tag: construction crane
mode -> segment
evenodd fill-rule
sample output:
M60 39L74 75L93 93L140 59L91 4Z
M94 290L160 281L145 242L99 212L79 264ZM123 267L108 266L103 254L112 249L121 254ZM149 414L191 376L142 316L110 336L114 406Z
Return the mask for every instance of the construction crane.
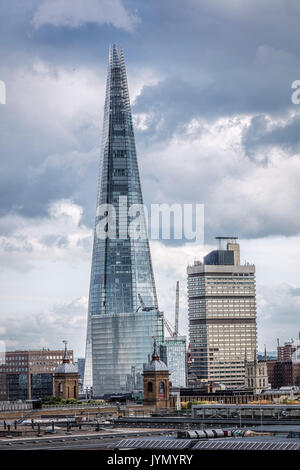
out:
M179 316L179 281L177 281L176 288L176 294L175 311L175 330L173 336L177 337L178 335Z
M174 328L172 326L165 317L163 319L164 325L167 329L171 337L174 337Z
M169 333L171 337L178 337L179 333L178 331L179 321L179 281L177 281L176 288L176 292L175 313L175 328L171 325L169 321L163 315L163 321L164 325ZM158 307L149 306L151 307L146 307L142 297L138 292L138 297L140 304L138 308L137 307L136 312L137 314L140 309L143 311L149 311L153 310Z
M168 331L171 337L175 337L175 338L179 336L179 281L177 281L176 286L176 293L175 312L175 328L171 325L169 321L164 317L164 324Z
M139 303L140 301L140 306L136 309L136 313L141 309L143 311L148 311L155 310L155 307L151 306L150 307L146 307L142 297L138 292Z

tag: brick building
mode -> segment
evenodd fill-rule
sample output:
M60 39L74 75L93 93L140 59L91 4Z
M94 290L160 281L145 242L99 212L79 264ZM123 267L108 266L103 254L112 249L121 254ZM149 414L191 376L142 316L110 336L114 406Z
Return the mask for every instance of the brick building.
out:
M281 361L275 360L268 360L267 363L269 382L272 388L277 389L284 386L290 386L295 385L296 380L297 376L300 376L300 363L294 363L290 360Z
M296 348L293 342L285 342L283 346L280 346L279 341L278 339L277 351L277 355L278 361L292 361L295 353L296 352Z

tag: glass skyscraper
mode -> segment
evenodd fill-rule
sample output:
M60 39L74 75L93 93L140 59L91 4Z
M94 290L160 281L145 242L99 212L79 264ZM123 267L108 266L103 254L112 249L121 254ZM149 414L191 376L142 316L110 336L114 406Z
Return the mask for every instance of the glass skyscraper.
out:
M109 51L109 57L98 187L89 299L84 387L93 387L93 396L101 396L107 393L127 392L140 386L143 366L152 350L153 335L160 341L163 339L163 326L162 315L158 312L157 298L143 209L132 212L132 208L139 208L143 203L138 166L123 51L119 52L114 44ZM104 238L99 232L99 228L106 216L114 233ZM134 221L138 216L140 237L131 237L126 228ZM116 217L112 221L109 207L113 207L113 212ZM141 309L139 297L145 305ZM102 210L106 204L107 211Z
M186 361L186 336L177 336L175 337L165 337L163 343L160 348L161 354L161 358L166 364L170 373L170 381L173 387L186 387L187 378Z

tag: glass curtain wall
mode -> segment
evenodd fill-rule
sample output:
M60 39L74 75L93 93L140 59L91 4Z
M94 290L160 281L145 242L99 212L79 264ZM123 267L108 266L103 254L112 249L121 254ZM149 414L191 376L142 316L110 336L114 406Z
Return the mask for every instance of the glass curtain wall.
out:
M135 356L132 349L127 357L125 351L129 344L143 342L149 333L148 322L145 315L144 328L136 311L141 315L139 294L148 310L149 319L156 317L156 327L151 335L159 336L160 320L148 239L146 235L146 224L143 210L131 215L129 210L134 204L142 205L143 201L136 152L126 73L123 52L114 45L110 47L106 91L99 176L90 286L84 384L86 388L93 387L95 394L100 395L104 393L103 383L115 383L111 391L118 392L124 388L123 384L127 379L114 377L114 371L126 358L129 367L139 367L141 356L137 352ZM104 219L98 208L105 204L112 205L116 216L115 225L115 237L99 238L98 225ZM139 229L142 237L135 239L129 236L126 229L137 215L139 219ZM131 332L125 333L124 315L131 316ZM147 356L151 351L151 344L146 342L142 357L147 361ZM109 370L109 375L104 371Z

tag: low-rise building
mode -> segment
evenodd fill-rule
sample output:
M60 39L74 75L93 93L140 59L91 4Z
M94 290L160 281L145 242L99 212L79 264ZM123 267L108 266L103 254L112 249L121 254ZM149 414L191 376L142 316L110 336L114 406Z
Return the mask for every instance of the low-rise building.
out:
M29 400L54 395L53 380L53 374L57 366L63 362L64 351L60 350L41 349L43 350L15 351L7 351L5 354L5 361L2 361L0 367L0 401ZM71 362L73 362L73 350L68 351Z
M255 355L254 361L249 362L245 361L245 387L252 390L254 394L260 394L263 390L267 389L269 385L267 361L258 361Z
M274 360L268 360L267 363L268 372L269 380L272 388L277 389L281 387L287 386L291 386L295 385L297 381L297 377L300 376L300 363L295 363L291 360L282 361Z

